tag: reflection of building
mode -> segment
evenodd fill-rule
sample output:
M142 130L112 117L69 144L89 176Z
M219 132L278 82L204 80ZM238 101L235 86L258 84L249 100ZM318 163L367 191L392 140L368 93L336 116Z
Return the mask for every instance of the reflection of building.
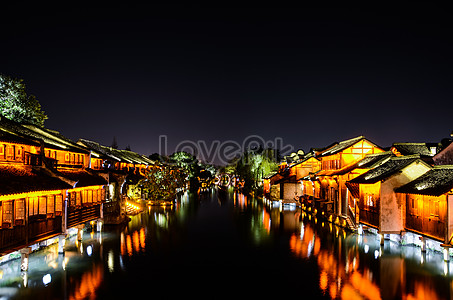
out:
M316 261L319 269L318 286L320 292L328 298L333 299L441 299L449 294L450 279L446 278L445 284L439 289L439 281L423 272L413 273L405 260L404 255L396 255L392 253L387 253L383 246L379 246L379 239L370 238L371 236L346 235L343 229L333 224L325 222L308 222L308 217L301 223L300 232L295 232L289 239L289 249L295 257L299 257L305 260Z
M441 250L440 243L451 244L453 239L453 219L449 202L453 191L453 173L450 166L440 164L453 162L453 148L449 141L444 140L440 143L394 143L387 152L361 136L351 139L334 143L322 149L313 149L306 155L297 155L288 157L280 164L278 172L264 177L263 185L266 198L283 202L295 202L311 213L322 215L330 221L355 230L361 223L372 231L381 234L383 238L389 238L400 242L425 246L425 237L437 241L431 248ZM361 225L358 232L363 231Z

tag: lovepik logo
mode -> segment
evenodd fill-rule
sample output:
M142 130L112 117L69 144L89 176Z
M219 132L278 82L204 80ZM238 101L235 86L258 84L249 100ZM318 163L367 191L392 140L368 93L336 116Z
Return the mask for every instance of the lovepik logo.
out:
M295 148L291 145L284 145L282 137L277 137L272 141L268 141L257 135L250 135L245 138L242 143L232 140L221 141L219 140L213 140L210 145L202 140L195 141L187 140L181 141L175 148L174 152L184 151L192 154L203 162L211 164L215 163L219 164L227 164L236 158L241 156L246 151L255 151L259 149L270 149L279 150L281 155L286 155L292 152ZM159 135L159 151L161 155L168 155L168 135ZM276 151L274 155L278 155Z

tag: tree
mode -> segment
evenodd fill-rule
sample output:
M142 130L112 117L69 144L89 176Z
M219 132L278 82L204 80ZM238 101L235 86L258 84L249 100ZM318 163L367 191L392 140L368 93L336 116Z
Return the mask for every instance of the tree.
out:
M21 123L27 123L42 127L44 126L44 122L48 117L41 108L40 104L34 95L28 95L25 91L26 87L22 79L17 79L1 74L0 75L0 113L6 118Z
M143 186L144 190L148 192L152 200L159 200L166 201L175 199L177 193L177 189L185 186L185 180L186 176L182 170L177 168L173 168L172 166L163 166L155 167L148 170L147 169L145 178L140 180L139 185Z
M216 171L215 167L211 165L202 163L192 154L184 151L180 151L172 154L169 158L169 163L179 168L184 171L187 176L190 183L190 190L194 192L198 190L201 185L201 181L206 182L213 178Z
M275 150L271 149L257 149L256 151L250 150L246 150L240 158L233 161L231 165L234 166L235 174L245 181L244 182L243 192L248 193L255 190L259 190L261 187L262 177L265 175L278 169L278 164L277 159L275 154Z

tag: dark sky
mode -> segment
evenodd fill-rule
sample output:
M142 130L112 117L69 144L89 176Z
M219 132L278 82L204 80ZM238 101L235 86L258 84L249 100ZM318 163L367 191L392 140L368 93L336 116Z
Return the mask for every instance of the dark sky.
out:
M204 141L209 148L214 140L222 142L233 140L240 144L250 135L259 135L265 142L281 138L284 144L307 150L360 135L364 135L384 148L395 142L433 142L449 136L452 129L453 49L451 16L445 8L425 7L390 11L330 9L250 10L235 9L215 10L188 9L169 13L142 7L108 10L76 9L55 13L23 15L5 10L0 24L3 30L0 45L0 73L24 79L29 93L37 97L48 116L46 127L57 130L71 139L87 138L109 146L115 135L121 149L130 144L131 150L147 155L159 151L159 135L167 135L169 155L181 141Z

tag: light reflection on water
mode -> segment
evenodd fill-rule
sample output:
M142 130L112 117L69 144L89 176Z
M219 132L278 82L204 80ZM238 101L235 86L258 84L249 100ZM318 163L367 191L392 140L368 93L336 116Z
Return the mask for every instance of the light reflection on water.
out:
M294 255L303 259L315 259L319 268L319 287L323 295L335 299L450 299L452 284L450 273L440 269L445 267L450 268L450 263L443 262L441 253L434 253L422 254L419 248L412 246L402 247L393 242L386 241L384 246L380 245L379 239L376 235L367 234L360 236L348 233L343 229L333 224L321 221L321 224L315 219L302 213L304 221L300 228L300 235L296 230L291 236L289 242L290 250ZM418 256L425 259L422 265Z
M218 194L214 192L195 197L186 195L172 207L149 207L144 213L132 217L132 221L126 226L105 228L103 232L86 232L82 244L73 238L67 242L65 256L57 254L57 246L51 246L30 256L30 269L28 273L20 273L20 259L0 266L0 298L73 299L89 299L141 295L151 287L177 287L186 291L188 295L202 295L204 286L215 287L224 294L235 293L230 287L240 283L240 292L267 295L270 281L277 287L283 284L296 288L309 298L340 299L448 299L452 293L453 264L443 262L442 255L430 252L422 255L419 248L410 246L401 247L388 241L381 247L377 237L370 234L359 235L351 234L333 224L306 214L297 208L271 204L266 205L261 201L238 194ZM293 294L293 290L278 288L278 292Z

